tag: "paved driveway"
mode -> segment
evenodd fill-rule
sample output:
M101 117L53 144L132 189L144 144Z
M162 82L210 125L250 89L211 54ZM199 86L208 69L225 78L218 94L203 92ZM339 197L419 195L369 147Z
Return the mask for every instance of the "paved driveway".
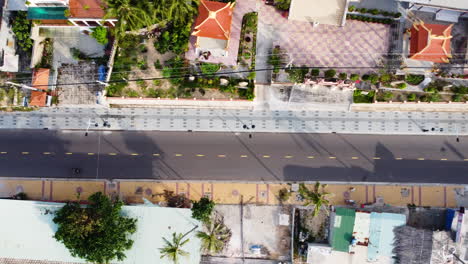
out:
M279 45L285 50L285 52L295 65L321 66L336 67L375 67L384 53L388 53L389 26L375 23L366 23L357 21L347 20L345 27L340 27L328 25L319 25L315 27L311 24L306 22L291 21L284 17L271 6L260 4L259 9L259 24L271 25L273 29L274 35L270 35L274 46ZM361 73L369 71L367 68L360 70L346 70L350 72L359 72ZM259 40L263 35L259 33Z

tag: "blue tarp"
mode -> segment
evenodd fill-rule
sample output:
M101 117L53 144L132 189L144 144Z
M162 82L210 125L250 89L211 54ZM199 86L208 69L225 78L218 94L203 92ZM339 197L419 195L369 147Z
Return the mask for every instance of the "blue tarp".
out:
M98 77L99 81L104 82L106 81L106 66L102 65L101 64L98 68Z
M450 231L451 229L452 224L454 216L455 216L455 210L451 209L447 209L445 215L445 223L444 228L446 231Z
M368 250L368 261L377 261L379 255L392 257L393 255L394 228L398 226L406 225L406 216L401 214L383 213L378 213L372 212L370 218L370 232Z

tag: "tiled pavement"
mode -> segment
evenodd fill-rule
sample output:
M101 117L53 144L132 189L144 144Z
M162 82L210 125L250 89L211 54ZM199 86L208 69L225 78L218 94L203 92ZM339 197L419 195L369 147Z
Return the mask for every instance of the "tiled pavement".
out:
M375 23L366 23L347 19L345 27L340 27L328 25L319 25L315 27L310 23L297 21L291 21L284 17L271 6L259 4L259 23L271 25L275 28L275 35L273 38L273 46L279 45L283 48L295 65L339 67L375 67L384 53L388 53L389 39L389 26ZM371 69L350 69L346 72L361 73L367 72Z
M229 42L229 48L227 57L211 57L205 62L218 63L222 63L226 65L233 66L237 65L237 58L239 47L239 42L243 16L247 13L256 11L256 4L255 0L241 0L236 2L234 9L233 20L232 18L231 34ZM189 50L185 54L187 59L192 60L198 59L199 55L195 53L195 43L196 39L195 35L190 37Z
M84 201L92 194L99 191L109 194L117 194L125 201L129 203L143 203L143 197L155 203L163 201L162 193L166 190L172 191L178 194L184 194L192 200L197 200L206 195L219 204L239 204L242 196L244 202L252 204L267 205L279 204L278 191L283 188L292 188L287 184L252 183L232 182L196 182L174 181L135 181L119 180L111 182L100 180L73 180L51 179L0 179L0 197L5 197L13 195L19 192L24 192L33 200L59 201L76 200L80 192L79 198ZM394 206L405 206L410 203L419 206L446 207L458 207L456 191L465 188L460 185L419 185L339 184L332 183L328 185L326 190L334 195L329 200L335 205L345 205L345 200L354 200L356 204L373 203L378 198L383 198L384 203ZM294 204L301 204L293 194L287 203Z

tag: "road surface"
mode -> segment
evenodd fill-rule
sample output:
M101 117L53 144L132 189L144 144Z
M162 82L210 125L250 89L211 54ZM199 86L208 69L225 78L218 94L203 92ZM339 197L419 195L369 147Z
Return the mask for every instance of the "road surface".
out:
M468 138L462 137L458 143L454 136L394 136L327 134L299 134L255 133L250 139L248 134L195 132L90 132L88 136L82 131L20 130L1 130L0 135L0 177L40 177L53 178L132 179L250 181L348 181L373 182L450 183L468 183ZM81 168L81 174L73 175L72 168Z

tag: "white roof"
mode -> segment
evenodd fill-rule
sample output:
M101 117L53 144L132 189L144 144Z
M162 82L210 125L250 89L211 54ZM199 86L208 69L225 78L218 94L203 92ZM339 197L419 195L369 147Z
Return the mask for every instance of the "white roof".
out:
M468 10L468 1L464 0L399 0L397 1L413 3L417 4L433 6L443 7L447 8L462 9Z
M53 238L57 227L52 220L54 216L51 212L60 208L64 204L58 203L49 203L30 201L0 200L0 211L3 212L0 228L0 258L28 259L85 263L84 260L72 257L67 249ZM134 242L132 249L125 253L127 257L123 263L128 264L172 264L166 259L160 259L159 248L164 246L163 237L170 240L173 232L185 233L191 230L196 224L200 227L186 236L191 240L182 248L191 255L183 260L183 263L195 264L200 262L200 240L195 237L196 230L201 230L201 223L191 218L191 210L187 209L141 206L124 206L122 210L124 214L138 219L136 232L133 236Z
M343 26L345 21L346 4L347 0L292 0L290 7L288 19L308 22L315 23L332 25L339 26Z

